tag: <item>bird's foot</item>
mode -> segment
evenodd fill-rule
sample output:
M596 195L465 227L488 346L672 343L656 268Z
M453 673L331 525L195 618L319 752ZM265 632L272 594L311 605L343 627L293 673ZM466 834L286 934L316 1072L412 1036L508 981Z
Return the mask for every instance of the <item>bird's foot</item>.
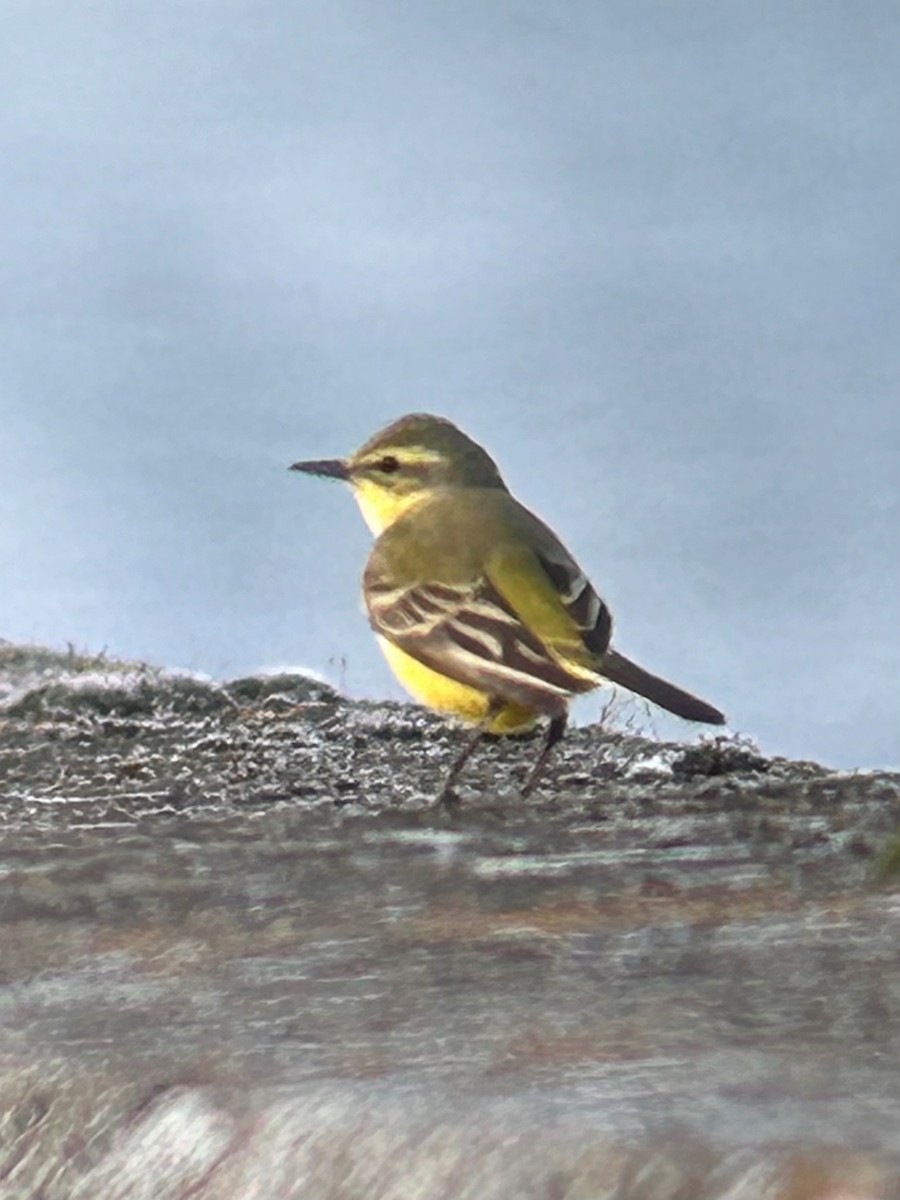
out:
M432 807L435 809L450 812L457 812L461 807L462 803L461 798L454 788L449 785L445 785L434 801Z

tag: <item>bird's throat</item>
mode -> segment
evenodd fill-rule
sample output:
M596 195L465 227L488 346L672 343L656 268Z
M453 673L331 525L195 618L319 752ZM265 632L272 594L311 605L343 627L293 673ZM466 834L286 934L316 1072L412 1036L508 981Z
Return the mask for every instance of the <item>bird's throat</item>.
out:
M404 494L389 490L378 484L365 479L353 481L353 493L365 521L374 536L378 536L408 510L428 497L426 491L418 491Z

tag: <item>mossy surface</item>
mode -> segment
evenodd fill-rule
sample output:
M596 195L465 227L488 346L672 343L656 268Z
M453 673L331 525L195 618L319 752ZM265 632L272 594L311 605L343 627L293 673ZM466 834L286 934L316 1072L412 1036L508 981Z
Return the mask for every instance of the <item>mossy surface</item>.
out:
M464 733L413 706L350 701L317 680L290 673L220 683L128 663L0 645L6 666L0 715L0 1076L0 1193L49 1200L166 1197L366 1200L370 1197L579 1197L808 1200L824 1195L900 1195L900 1010L896 832L900 824L900 777L768 759L740 740L671 745L595 726L571 730L537 792L523 802L516 791L540 742L527 738L489 740L466 769L458 808L434 808L433 799Z

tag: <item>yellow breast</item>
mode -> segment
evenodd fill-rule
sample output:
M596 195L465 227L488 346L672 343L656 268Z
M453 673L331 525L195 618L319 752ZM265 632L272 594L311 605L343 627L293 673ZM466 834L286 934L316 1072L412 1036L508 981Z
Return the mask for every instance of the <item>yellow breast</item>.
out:
M380 635L378 641L390 667L399 681L413 697L423 704L435 710L451 714L465 721L476 723L483 721L488 714L489 696L475 688L458 682L443 675L420 662ZM510 702L496 715L486 727L490 732L500 734L524 730L532 726L538 719L537 711Z

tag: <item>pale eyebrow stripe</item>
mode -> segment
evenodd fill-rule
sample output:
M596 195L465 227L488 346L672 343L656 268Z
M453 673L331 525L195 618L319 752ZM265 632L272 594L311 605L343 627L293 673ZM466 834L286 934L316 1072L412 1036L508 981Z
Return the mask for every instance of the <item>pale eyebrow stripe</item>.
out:
M360 466L377 465L385 456L393 456L404 462L414 465L421 463L435 463L443 461L445 456L437 452L423 449L414 449L401 447L394 449L388 448L368 454L362 459L355 465Z

